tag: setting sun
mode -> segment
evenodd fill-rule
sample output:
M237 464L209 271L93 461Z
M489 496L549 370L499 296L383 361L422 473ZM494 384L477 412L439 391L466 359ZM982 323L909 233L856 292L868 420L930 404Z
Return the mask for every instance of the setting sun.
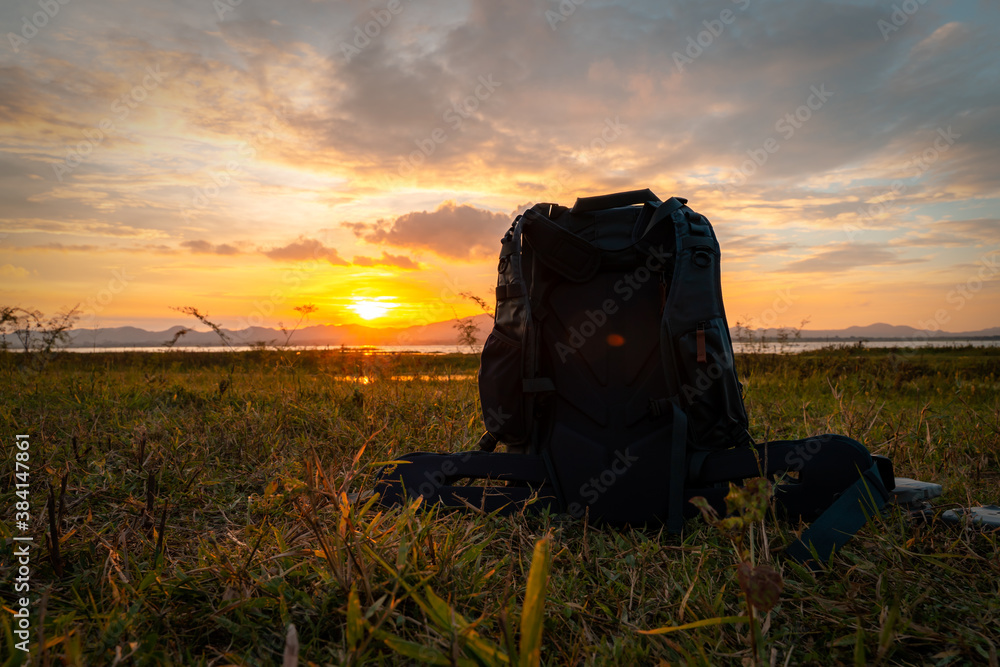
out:
M385 316L390 309L395 308L397 304L385 302L392 297L378 297L376 298L355 299L355 303L351 306L351 310L364 320L372 320Z

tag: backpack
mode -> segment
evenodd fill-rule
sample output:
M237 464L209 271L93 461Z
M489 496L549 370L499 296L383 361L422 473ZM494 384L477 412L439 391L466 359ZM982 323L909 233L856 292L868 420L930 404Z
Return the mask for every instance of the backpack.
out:
M648 189L578 199L572 208L548 203L535 205L516 218L500 243L494 326L483 347L478 381L485 432L476 451L453 454L411 453L379 471L376 486L386 504L417 497L451 506L473 506L503 513L543 507L613 525L666 525L670 532L681 532L684 518L698 513L688 499L702 495L723 515L728 484L761 475L783 480L774 491L779 506L789 517L815 521L789 553L807 561L813 547L824 560L885 504L893 484L891 463L850 438L834 435L758 444L751 438L721 293L719 244L710 222L674 196L662 202ZM490 486L461 485L460 480L494 480ZM501 442L507 452L494 451Z

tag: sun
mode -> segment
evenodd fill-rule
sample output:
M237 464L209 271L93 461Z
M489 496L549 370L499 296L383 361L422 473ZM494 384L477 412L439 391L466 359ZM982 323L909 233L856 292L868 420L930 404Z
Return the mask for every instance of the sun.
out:
M383 317L387 312L398 305L387 301L392 297L359 298L355 297L353 305L349 308L364 320L371 320Z

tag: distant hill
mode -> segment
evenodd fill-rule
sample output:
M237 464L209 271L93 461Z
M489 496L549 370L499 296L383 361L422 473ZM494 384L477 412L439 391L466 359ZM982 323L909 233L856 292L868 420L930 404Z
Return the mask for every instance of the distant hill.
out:
M853 340L917 340L932 339L937 340L960 339L975 339L1000 337L1000 326L973 332L952 332L923 330L908 326L892 325L884 323L877 323L865 326L852 326L845 329L833 330L817 330L803 329L798 337L802 340L826 340L830 339ZM778 336L779 328L754 330L755 338L764 335L772 341Z
M401 328L379 328L360 325L316 325L303 327L295 331L290 341L293 346L431 345L457 343L458 333L454 326L455 320ZM154 347L166 344L185 327L177 326L161 331L149 331L129 326L123 327L71 330L69 347ZM234 346L261 344L283 344L286 336L280 330L262 327L250 327L242 330L222 329ZM178 339L175 345L185 347L220 346L220 338L214 331L189 331ZM492 318L484 313L473 318L479 329L479 342L484 342L492 325Z
M297 346L424 345L448 345L457 343L458 334L454 327L455 319L427 324L400 328L379 328L360 325L314 325L301 328L292 335L291 344ZM865 326L855 326L837 330L802 330L800 340L910 340L984 339L1000 337L1000 326L972 332L951 332L919 330L913 327L877 323ZM72 330L70 347L150 347L163 346L184 328L178 325L162 331L153 331L127 326L123 327ZM279 329L251 327L243 330L223 329L235 345L280 344L286 339ZM190 331L178 340L176 344L183 347L216 346L220 344L219 337L212 331ZM484 314L474 317L479 329L479 343L484 342L492 325L492 317ZM754 329L753 338L778 339L779 329ZM734 328L731 332L735 340L741 336Z

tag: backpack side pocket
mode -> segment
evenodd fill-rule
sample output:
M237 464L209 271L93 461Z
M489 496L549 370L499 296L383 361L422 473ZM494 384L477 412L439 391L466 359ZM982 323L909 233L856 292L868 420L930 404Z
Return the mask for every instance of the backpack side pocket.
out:
M486 429L498 440L508 445L522 445L526 443L529 435L525 419L525 397L523 391L523 343L505 335L496 325L486 340L482 354L478 380L483 419Z
M698 323L696 329L680 336L676 360L682 384L680 388L681 400L689 416L689 429L694 445L701 449L719 449L750 444L746 431L747 421L739 383L735 372L733 355L724 318L717 317Z

